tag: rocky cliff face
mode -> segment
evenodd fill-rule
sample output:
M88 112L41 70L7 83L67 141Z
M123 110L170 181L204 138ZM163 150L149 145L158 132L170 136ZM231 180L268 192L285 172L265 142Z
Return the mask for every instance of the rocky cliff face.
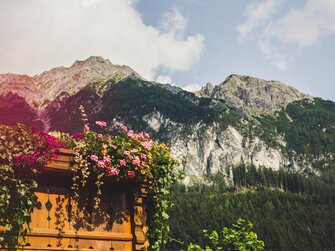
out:
M301 93L292 87L286 85L278 81L269 81L248 76L236 75L230 75L224 82L216 86L209 83L198 92L196 93L201 97L205 97L223 100L228 106L234 107L244 112L247 116L267 114L273 114L274 112L286 107L291 102L305 98L310 98L310 96Z
M157 140L166 142L171 148L173 155L179 160L181 168L191 175L199 176L205 173L225 172L225 167L243 162L275 169L290 167L299 170L307 166L313 166L312 162L306 163L306 153L300 153L286 141L292 137L283 130L283 119L290 118L286 124L300 118L291 118L284 109L293 102L304 99L311 100L305 104L313 105L313 98L301 93L291 87L277 81L268 81L247 76L231 75L222 83L216 86L208 84L195 94L183 90L179 88L143 80L138 74L128 67L115 65L108 60L98 57L91 57L84 61L76 61L70 68L58 67L33 77L24 75L6 74L0 75L0 122L7 124L22 122L29 125L36 124L45 129L73 132L82 129L78 108L81 103L86 107L87 114L93 120L102 120L111 121L113 117L121 117L136 130L146 130L151 132ZM271 119L276 118L278 112L283 112L280 127L276 127ZM332 132L333 124L328 122L323 133ZM324 109L333 109L331 105L327 104ZM313 110L313 121L318 119ZM294 109L306 109L300 106Z
M235 128L229 125L226 129L222 130L216 122L209 124L199 123L193 124L191 129L183 124L174 122L164 117L164 115L158 112L154 112L144 116L143 119L153 130L158 131L163 128L165 129L161 136L166 143L171 147L171 152L180 161L180 166L187 174L191 175L200 176L206 173L214 173L218 172L225 173L227 166L234 166L241 163L252 164L259 166L264 166L276 170L294 164L279 148L270 147L262 140L258 137L254 137L250 138L243 135ZM285 146L285 142L280 142Z

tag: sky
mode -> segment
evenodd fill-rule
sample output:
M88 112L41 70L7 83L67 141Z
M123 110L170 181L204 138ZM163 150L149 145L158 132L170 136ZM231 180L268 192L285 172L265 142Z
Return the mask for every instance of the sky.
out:
M163 83L170 83L191 91L199 89L208 82L218 84L231 74L249 75L269 80L279 80L307 94L335 101L335 79L334 75L335 57L335 0L149 0L0 0L0 73L14 73L34 75L58 66L71 66L75 60L83 60L93 55L108 58L112 63L130 66L144 78Z

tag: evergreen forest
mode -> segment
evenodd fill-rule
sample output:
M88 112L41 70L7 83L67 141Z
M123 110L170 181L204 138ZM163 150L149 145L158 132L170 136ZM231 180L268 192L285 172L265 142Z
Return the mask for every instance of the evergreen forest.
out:
M203 236L203 230L218 231L224 226L230 226L240 218L245 219L252 222L259 239L264 240L265 244L265 250L285 250L289 251L302 250L319 251L335 250L335 176L328 173L326 177L300 173L301 174L281 170L277 171L265 168L257 168L251 165L243 164L226 169L229 173L234 175L230 178L222 174L206 175L202 181L196 182L189 188L181 184L175 186L172 198L174 205L170 218L171 240L168 246L168 250L186 250L188 243L197 243L204 246L206 241Z

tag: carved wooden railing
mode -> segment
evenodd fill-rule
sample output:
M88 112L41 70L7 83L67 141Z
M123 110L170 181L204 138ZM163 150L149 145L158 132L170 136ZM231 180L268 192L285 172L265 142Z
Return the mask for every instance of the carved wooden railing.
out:
M32 231L27 234L24 250L30 251L45 250L115 250L122 251L147 250L149 245L146 235L148 229L146 225L146 215L145 200L147 192L144 186L137 190L132 183L115 183L106 180L102 196L100 209L95 210L87 204L86 210L81 210L80 206L77 208L69 196L71 188L73 174L71 168L74 163L74 151L60 148L57 158L49 161L46 167L42 169L38 176L38 187L35 193L40 203L39 207L33 211L31 225ZM85 198L90 196L90 190L89 184L86 194L81 195Z

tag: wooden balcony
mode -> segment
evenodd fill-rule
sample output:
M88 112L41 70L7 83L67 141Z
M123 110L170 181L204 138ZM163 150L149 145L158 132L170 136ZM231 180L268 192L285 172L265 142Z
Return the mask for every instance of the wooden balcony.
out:
M106 179L99 209L95 210L90 199L94 190L94 184L88 184L86 191L80 194L81 198L88 198L85 204L85 211L81 206L83 205L76 206L70 196L73 173L70 168L74 165L74 151L61 148L56 159L49 161L46 167L42 169L38 176L38 187L35 193L38 198L39 206L33 211L31 225L32 231L27 233L26 244L23 249L28 251L47 250L107 250L124 251L143 250L147 250L148 246L148 242L146 236L147 229L146 225L145 198L145 189L137 188L132 182L117 183ZM4 248L0 250L9 250Z

